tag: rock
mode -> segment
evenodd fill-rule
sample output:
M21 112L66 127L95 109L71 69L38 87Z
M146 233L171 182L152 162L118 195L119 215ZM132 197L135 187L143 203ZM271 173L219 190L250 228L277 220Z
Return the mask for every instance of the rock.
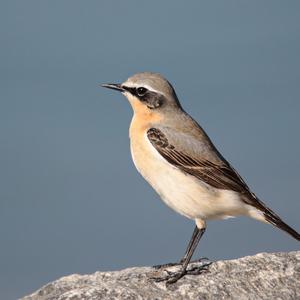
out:
M46 285L31 295L21 298L25 300L72 300L87 299L91 300L102 299L126 299L130 300L141 299L237 299L280 299L284 300L291 299L300 299L300 251L295 252L270 254L264 253L233 260L215 262L209 266L209 270L200 275L187 275L176 283L167 287L164 282L157 283L149 278L159 274L164 275L166 271L158 271L151 267L138 267L112 272L99 272L89 275L72 275L61 278ZM169 271L176 270L177 266L169 269ZM189 266L197 265L201 263L196 263Z

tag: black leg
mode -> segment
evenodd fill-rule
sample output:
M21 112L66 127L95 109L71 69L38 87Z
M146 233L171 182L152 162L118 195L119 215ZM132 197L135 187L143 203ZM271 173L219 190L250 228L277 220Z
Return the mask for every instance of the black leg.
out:
M188 250L189 250L183 259L184 259L181 270L177 273L171 275L172 277L166 281L168 282L166 283L170 284L174 283L184 276L186 274L186 270L188 265L197 246L201 238L205 231L205 228L198 230L197 234L193 242Z
M169 263L158 265L152 266L156 269L160 269L169 267L174 266L181 264L183 264L186 259L191 248L199 231L198 227L196 225L188 245L183 258L181 259L179 263Z
M174 283L184 276L187 272L187 267L198 244L201 238L205 231L205 228L199 229L196 227L194 230L192 237L189 243L185 254L181 261L182 265L181 270L177 272L174 273L168 272L168 275L162 278L155 278L155 281L158 282L163 281L167 281L167 284L171 284ZM191 273L192 274L197 275L195 274L200 274L202 271L207 269L207 267L210 263L204 266L196 268L193 269Z
M181 264L183 264L187 257L189 252L190 252L192 246L200 230L199 230L197 226L195 226L193 233L188 245L185 253L183 257L180 261Z

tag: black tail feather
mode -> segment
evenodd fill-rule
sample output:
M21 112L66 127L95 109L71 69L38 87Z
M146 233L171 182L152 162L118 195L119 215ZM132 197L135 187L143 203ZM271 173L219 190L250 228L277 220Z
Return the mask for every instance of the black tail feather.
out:
M286 232L294 238L299 241L300 241L300 234L284 222L280 219L280 217L270 210L268 210L263 212L267 221L273 225Z
M300 241L300 235L299 233L284 222L282 220L278 215L269 208L260 200L253 194L250 195L252 195L252 199L251 203L247 202L256 208L262 212L263 212L266 221L271 224L282 230L286 232L294 238L299 241Z

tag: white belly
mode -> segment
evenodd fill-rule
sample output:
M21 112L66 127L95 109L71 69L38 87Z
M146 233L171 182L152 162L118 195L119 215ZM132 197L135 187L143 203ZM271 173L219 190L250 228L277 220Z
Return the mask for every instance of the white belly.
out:
M131 141L131 151L133 160L136 167L143 176L157 192L165 203L175 211L191 219L202 219L204 220L229 217L242 214L246 214L246 208L242 201L239 200L239 195L232 191L216 189L212 187L192 176L184 173L177 168L168 163L156 150L145 135L141 141Z

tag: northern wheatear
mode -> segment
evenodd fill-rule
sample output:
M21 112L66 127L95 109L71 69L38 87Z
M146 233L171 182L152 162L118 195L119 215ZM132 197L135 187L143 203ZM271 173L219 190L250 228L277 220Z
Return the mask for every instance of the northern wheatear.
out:
M183 110L172 86L164 77L156 73L145 72L136 74L121 84L103 84L104 87L119 91L127 97L133 109L134 113L130 127L130 141L132 158L137 169L142 175L157 192L165 203L177 212L191 219L195 220L196 226L184 256L180 262L182 266L179 272L171 273L158 281L165 280L169 283L173 283L186 274L188 265L195 249L206 228L206 220L217 219L223 219L240 215L245 215L260 221L271 224L285 231L299 241L300 235L293 229L285 223L254 194L236 171L223 157L218 151L202 128Z

